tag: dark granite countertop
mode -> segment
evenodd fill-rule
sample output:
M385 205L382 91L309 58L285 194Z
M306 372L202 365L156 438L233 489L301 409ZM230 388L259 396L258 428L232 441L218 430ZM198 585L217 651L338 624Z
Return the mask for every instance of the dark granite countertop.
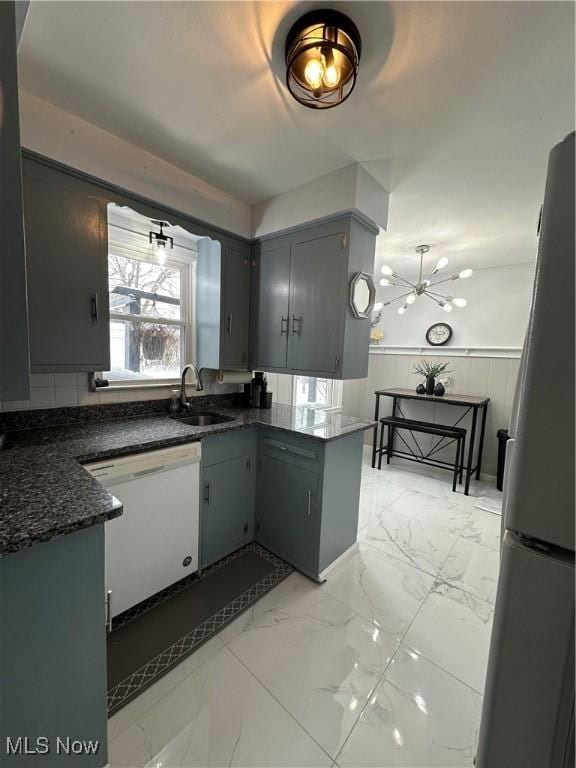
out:
M167 414L154 414L36 429L26 429L8 433L8 448L0 453L0 556L18 551L37 542L46 541L121 515L122 504L104 489L81 465L86 462L157 449L199 440L208 435L240 429L253 425L261 425L323 441L329 441L372 428L374 423L328 411L276 404L269 410L248 409L241 407L210 407L211 411L234 417L232 421L205 427L190 426L170 418Z

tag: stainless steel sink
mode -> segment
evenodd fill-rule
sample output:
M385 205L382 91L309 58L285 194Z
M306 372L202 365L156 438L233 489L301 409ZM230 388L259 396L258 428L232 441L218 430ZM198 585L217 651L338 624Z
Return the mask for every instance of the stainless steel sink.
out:
M234 417L206 411L197 411L193 412L175 415L170 417L171 418L182 423L194 426L208 426L233 421Z

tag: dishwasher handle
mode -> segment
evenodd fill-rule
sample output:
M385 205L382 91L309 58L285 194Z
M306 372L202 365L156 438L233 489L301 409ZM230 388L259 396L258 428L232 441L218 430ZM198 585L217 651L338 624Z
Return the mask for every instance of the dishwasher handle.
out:
M137 478L163 471L166 469L166 465L159 465L154 467L149 468L135 472L130 476L133 478Z

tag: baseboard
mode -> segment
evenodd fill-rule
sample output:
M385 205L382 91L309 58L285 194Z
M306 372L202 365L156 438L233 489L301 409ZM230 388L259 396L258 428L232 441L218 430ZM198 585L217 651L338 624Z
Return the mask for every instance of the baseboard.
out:
M346 550L328 566L318 575L318 581L321 582L325 581L328 574L340 564L346 560L356 552L358 548L358 542L356 541L353 545Z

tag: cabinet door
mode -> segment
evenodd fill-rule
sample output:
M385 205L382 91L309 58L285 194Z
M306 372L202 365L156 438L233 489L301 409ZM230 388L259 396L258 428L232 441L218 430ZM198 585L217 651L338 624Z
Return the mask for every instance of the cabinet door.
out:
M202 568L207 566L232 552L253 539L254 531L255 473L251 456L244 455L203 469L203 503L202 526Z
M248 248L239 249L224 247L223 296L222 318L223 328L223 352L222 367L227 368L236 368L247 369L248 363L250 287L250 261Z
M311 574L316 572L317 533L317 504L316 499L318 483L317 474L288 462L263 455L259 460L259 466L257 496L257 540L263 545L291 564Z
M16 2L1 2L0 7L0 92L2 96L2 113L0 119L0 229L2 233L2 244L0 253L0 400L25 400L29 398L28 324L27 315L24 235L22 213L22 194L17 65Z
M257 339L255 366L264 370L272 368L286 368L287 360L287 345L289 330L289 293L290 271L290 245L280 247L262 252L258 258L258 287L256 329Z
M345 307L347 283L347 258L344 232L297 243L292 246L291 267L290 333L288 343L288 368L299 371L319 371L334 374L340 367L342 324Z
M104 204L31 176L24 176L24 205L28 290L31 370L39 372L65 370L107 370L110 364L109 351L109 326L107 272L107 240L106 213Z

